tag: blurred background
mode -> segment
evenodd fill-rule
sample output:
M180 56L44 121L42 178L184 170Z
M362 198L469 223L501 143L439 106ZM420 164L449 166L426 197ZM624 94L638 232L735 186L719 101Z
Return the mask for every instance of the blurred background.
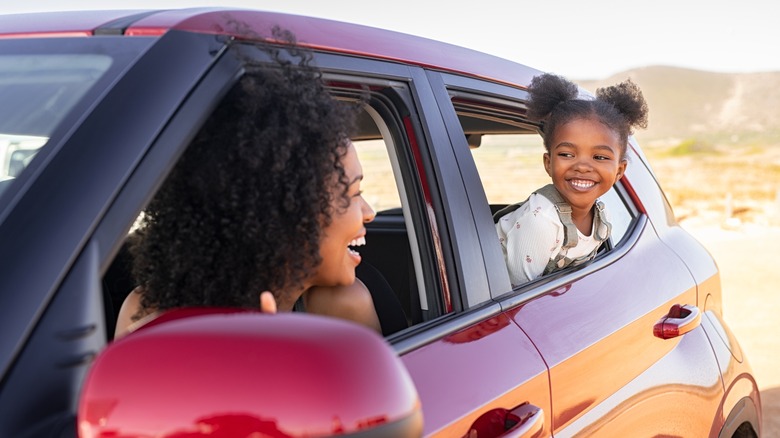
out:
M776 55L780 39L780 26L776 25L780 4L763 0L667 0L626 2L619 0L478 1L464 4L403 0L381 3L362 0L287 0L281 1L209 0L29 0L25 2L2 2L0 14L62 10L170 8L213 6L233 6L315 16L400 31L472 48L568 77L590 91L630 78L641 87L650 107L649 128L636 133L682 225L703 242L718 261L723 286L725 319L738 337L754 369L764 404L764 436L780 436L780 339L779 335L780 294L775 290L780 281L775 255L780 249L780 56Z

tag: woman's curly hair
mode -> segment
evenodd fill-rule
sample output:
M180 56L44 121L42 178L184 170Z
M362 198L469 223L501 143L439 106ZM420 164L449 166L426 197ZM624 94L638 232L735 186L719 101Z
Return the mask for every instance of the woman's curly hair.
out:
M533 78L529 87L530 100L528 104L528 115L532 120L541 121L544 134L544 145L549 153L553 134L557 128L575 119L586 118L595 118L618 134L621 147L621 156L624 156L633 127L647 128L648 107L640 89L629 79L617 85L598 89L596 93L596 99L588 100L578 98L579 92L577 85L560 76L547 73Z
M141 225L130 248L134 257L133 273L142 289L141 308L162 310L186 306L221 306L258 308L260 291L271 290L280 299L283 292L300 286L320 263L319 244L324 227L331 223L333 200L348 202L346 177L340 159L345 154L354 119L354 106L337 101L327 92L316 69L309 65L310 55L296 48L268 47L273 63L250 67L222 101L197 134L144 212Z

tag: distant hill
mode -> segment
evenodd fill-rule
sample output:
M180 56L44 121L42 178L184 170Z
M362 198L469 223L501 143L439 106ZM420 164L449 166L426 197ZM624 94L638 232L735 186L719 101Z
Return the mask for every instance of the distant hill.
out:
M684 140L693 139L712 145L733 144L780 145L780 72L754 73L718 73L663 66L651 66L623 72L602 80L590 80L574 81L593 93L597 88L618 83L629 78L641 87L649 107L649 126L647 130L639 130L636 134L637 139L644 143L664 142L668 144Z

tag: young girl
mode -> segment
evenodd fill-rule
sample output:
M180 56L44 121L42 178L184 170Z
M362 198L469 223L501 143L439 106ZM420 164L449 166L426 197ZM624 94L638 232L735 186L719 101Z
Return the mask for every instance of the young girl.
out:
M551 184L536 191L524 202L512 205L496 213L496 227L509 272L512 285L516 286L567 266L579 264L594 258L603 241L609 237L610 227L603 204L597 199L604 194L623 176L627 163L625 156L629 137L634 126L647 127L647 106L639 88L629 80L617 85L597 90L595 99L578 99L578 87L573 83L552 73L534 77L529 87L528 117L541 122L546 152L543 156L545 169L552 180Z

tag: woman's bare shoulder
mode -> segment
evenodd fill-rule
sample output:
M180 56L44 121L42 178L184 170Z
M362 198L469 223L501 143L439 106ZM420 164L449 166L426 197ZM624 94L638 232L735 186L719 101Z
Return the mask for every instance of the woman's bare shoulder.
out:
M307 312L311 313L336 317L360 323L381 333L381 328L370 292L360 280L356 279L352 285L347 286L325 287L320 286L311 288L306 292L305 305Z

